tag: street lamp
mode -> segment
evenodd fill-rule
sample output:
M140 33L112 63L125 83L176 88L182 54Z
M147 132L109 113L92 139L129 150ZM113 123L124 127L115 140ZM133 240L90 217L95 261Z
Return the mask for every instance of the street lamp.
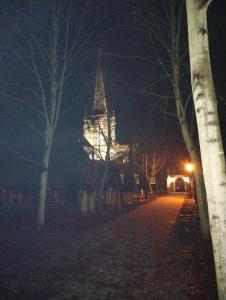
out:
M186 163L185 168L188 172L192 172L194 169L194 167L192 163Z

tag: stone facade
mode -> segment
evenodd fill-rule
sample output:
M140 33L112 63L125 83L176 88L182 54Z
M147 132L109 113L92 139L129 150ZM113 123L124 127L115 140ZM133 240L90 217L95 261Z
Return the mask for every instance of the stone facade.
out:
M116 122L114 112L110 113L109 105L106 100L104 84L103 75L100 64L100 58L99 60L97 70L96 82L95 87L93 106L92 114L89 116L85 116L83 120L83 134L85 142L84 145L84 149L88 154L91 160L92 159L104 161L106 157L107 149L108 142L111 141L110 152L110 159L115 160L121 157L128 156L128 146L119 144L116 141ZM109 132L108 127L108 111L109 113L109 122L111 127ZM110 131L111 135L111 139L107 137Z

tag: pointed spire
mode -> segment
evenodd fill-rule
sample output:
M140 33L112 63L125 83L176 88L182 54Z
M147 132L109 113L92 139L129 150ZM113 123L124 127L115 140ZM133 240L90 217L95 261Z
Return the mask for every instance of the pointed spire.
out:
M102 114L106 113L107 109L106 106L106 102L104 86L103 75L101 68L100 60L101 58L101 51L99 48L98 54L98 58L97 71L95 89L94 99L93 108L93 114Z

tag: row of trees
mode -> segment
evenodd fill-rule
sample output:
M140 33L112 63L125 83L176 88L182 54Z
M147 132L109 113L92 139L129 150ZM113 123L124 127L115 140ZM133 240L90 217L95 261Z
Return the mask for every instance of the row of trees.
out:
M9 100L16 105L19 104L22 109L16 117L32 129L40 146L40 153L31 158L21 153L17 149L10 145L5 145L18 156L35 165L39 168L40 176L40 184L37 227L39 231L44 230L46 204L49 174L49 168L56 129L62 114L70 108L70 104L67 103L67 89L71 87L71 78L77 71L79 65L86 55L83 54L94 36L98 27L110 13L111 9L99 1L92 4L88 1L84 4L79 1L66 1L63 3L57 0L51 0L48 5L42 6L41 2L34 1L23 6L20 11L7 7L4 17L9 27L9 32L4 32L8 52L4 54L10 60L14 57L15 62L19 64L21 69L27 74L19 87L13 89L16 93L1 90L1 94L7 101ZM98 206L101 207L101 201L106 179L109 172L110 158L110 149L116 141L112 141L111 126L109 103L106 100L107 108L107 135L103 137L106 139L107 148L106 155L104 159L104 171L96 192ZM79 92L78 88L74 88L75 96ZM18 92L19 89L23 89L23 93ZM147 166L146 169L146 175L150 177L147 173Z
M134 1L138 4L131 8L136 10L136 22L133 27L145 33L152 45L156 44L161 51L155 51L156 55L154 61L161 67L164 74L171 84L175 101L176 115L178 119L184 141L191 159L195 164L195 180L201 228L204 237L208 237L210 232L212 237L219 295L219 299L226 299L226 205L225 201L226 189L226 171L224 150L222 144L217 108L217 103L211 69L208 40L207 13L211 0L187 0L185 1L162 1L161 20L152 11L153 2L145 1ZM51 0L48 5L48 9L41 7L41 3L35 1L21 13L9 16L6 11L5 18L15 34L12 38L12 32L7 33L10 41L8 50L21 62L21 69L27 68L33 78L28 80L29 84L25 87L30 93L29 102L1 90L2 96L22 105L25 110L24 117L29 126L33 128L39 137L42 147L39 161L28 159L37 165L40 169L40 185L38 219L38 230L42 230L44 226L45 209L50 159L54 136L62 108L65 94L65 85L76 71L84 56L83 52L100 24L108 15L111 10L107 7L102 10L103 14L97 14L93 18L93 12L104 4L99 2L92 4L88 1L86 6L79 1L65 1ZM183 84L183 67L186 61L187 53L183 51L184 47L182 32L185 3L186 3L189 50L191 77L191 88L189 97L185 96ZM197 122L200 151L198 145L194 139L189 123L188 101L193 97L194 109ZM103 192L104 184L109 166L111 141L108 140L104 174L100 185L99 198ZM142 159L141 163L147 176L154 176L148 169L147 161L151 161L147 154ZM110 120L108 116L108 136L111 140ZM142 21L137 22L138 10ZM73 10L77 12L76 19L72 14ZM156 158L151 165L155 166L157 162ZM34 17L39 11L38 18ZM167 60L165 53L169 56Z
M181 35L183 10L185 2L181 1L169 1L167 5L163 1L163 8L170 31L168 37L170 36L170 44L164 39L164 35L158 22L154 22L155 28L150 21L147 26L147 32L150 37L155 37L166 50L169 56L169 65L165 64L162 58L158 55L158 59L166 75L172 84L175 98L176 110L183 138L191 159L195 165L195 170L194 175L195 179L201 228L204 237L208 237L209 233L209 222L213 246L219 299L226 299L226 204L225 200L226 190L226 168L224 151L222 143L217 107L217 103L212 74L210 59L208 39L207 14L207 9L212 1L194 0L186 0L189 53L190 62L191 84L191 90L197 123L201 158L199 153L198 146L192 136L186 115L187 101L183 101L183 93L181 85L182 80L183 60L182 42ZM154 16L150 15L153 21Z
M45 211L49 171L49 166L54 137L58 123L63 111L67 110L71 103L65 100L68 97L67 88L71 88L71 78L77 76L78 68L87 57L87 53L86 49L93 38L96 31L101 22L108 16L111 10L104 3L100 1L93 3L86 1L82 3L79 1L64 1L52 0L44 5L39 1L32 1L24 4L19 12L14 7L7 6L4 17L7 24L7 29L3 34L6 41L7 49L5 53L5 59L12 60L18 65L22 73L22 84L18 85L19 89L14 88L11 90L16 90L14 94L2 90L1 94L4 99L22 107L22 109L17 111L21 114L19 117L21 121L26 123L34 131L41 146L40 153L37 154L38 159L30 158L25 154L19 152L10 145L5 145L11 150L19 156L37 166L40 171L40 185L37 227L39 231L43 230L45 221ZM77 86L75 94L79 94L79 89ZM20 83L20 79L16 78L14 80ZM23 88L23 94L20 98L21 90ZM100 13L96 14L99 9Z
M176 116L179 122L182 136L191 160L195 166L194 174L201 229L204 238L209 238L211 233L213 246L218 288L219 299L226 299L226 204L225 200L226 190L226 173L225 156L221 136L217 107L217 103L211 68L208 39L207 16L208 7L212 1L208 0L164 1L156 8L154 1L134 1L133 5L125 4L132 12L132 22L122 24L142 33L147 37L150 44L151 64L156 64L161 67L163 76L170 83L175 105ZM190 61L191 89L186 92L187 79L188 71L188 58ZM195 139L193 114L195 114L198 128L198 140ZM149 88L141 91L154 97L158 94L152 91L153 87ZM187 42L183 28L187 25L188 32L189 56L187 50ZM171 111L166 111L163 105L159 110L168 115L173 115ZM167 98L172 99L169 95L162 95L157 96L165 102ZM187 23L184 21L185 7L187 12ZM191 118L191 127L189 123Z

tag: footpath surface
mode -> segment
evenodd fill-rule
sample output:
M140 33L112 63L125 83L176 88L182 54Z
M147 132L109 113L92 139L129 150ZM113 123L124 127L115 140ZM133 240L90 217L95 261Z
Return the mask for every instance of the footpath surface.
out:
M185 232L185 237L179 238L175 236L175 225L184 200L184 194L173 195L159 197L155 200L96 227L80 232L58 227L48 233L40 240L34 240L32 253L22 262L11 267L6 270L1 284L4 291L0 299L19 299L46 300L50 299L59 300L120 300L124 299L131 300L151 300L216 299L215 287L207 273L212 271L199 256L195 249L198 245L193 243L192 237Z

